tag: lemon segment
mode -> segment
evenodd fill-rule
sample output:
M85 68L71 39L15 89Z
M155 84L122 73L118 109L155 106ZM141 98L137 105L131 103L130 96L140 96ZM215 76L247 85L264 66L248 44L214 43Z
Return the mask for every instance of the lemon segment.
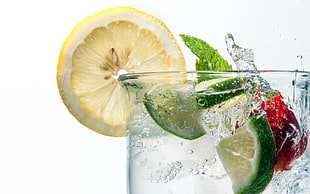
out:
M67 38L62 47L59 58L57 70L57 80L59 91L64 103L73 116L83 124L89 128L107 136L124 136L126 118L130 108L127 95L117 80L120 71L131 73L135 72L154 71L185 70L185 61L178 44L170 31L164 23L158 19L139 10L128 7L118 7L101 11L87 18L81 22L75 27Z

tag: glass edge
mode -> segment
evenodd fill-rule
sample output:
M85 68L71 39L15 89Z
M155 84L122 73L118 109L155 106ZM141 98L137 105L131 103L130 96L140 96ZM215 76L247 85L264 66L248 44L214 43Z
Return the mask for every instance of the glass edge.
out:
M166 74L185 74L202 73L206 73L219 74L224 73L222 74L229 73L249 73L253 74L268 73L294 73L309 74L310 77L310 71L292 70L254 70L256 71L250 70L245 71L229 70L200 70L198 71L192 70L188 71L164 71L136 72L123 74L118 77L118 81L122 81L130 79L136 79L140 77L149 76L159 74L165 75Z

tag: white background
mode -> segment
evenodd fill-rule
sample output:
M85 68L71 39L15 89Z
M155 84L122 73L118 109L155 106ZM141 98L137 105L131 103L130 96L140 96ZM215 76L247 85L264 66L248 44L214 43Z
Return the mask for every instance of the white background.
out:
M84 1L70 0L66 1L12 0L0 2L0 52L0 91L0 194L122 194L126 194L125 143L125 138L115 138L102 136L88 129L80 124L68 113L59 96L56 81L56 68L60 49L63 42L74 26L84 18L104 9L119 6L129 6L137 8L149 13L164 21L180 42L185 56L189 64L193 64L195 59L182 44L178 34L189 34L203 39L216 48L227 60L224 37L227 32L232 33L235 37L236 42L241 46L255 49L255 64L261 69L290 69L303 68L310 71L310 0L253 1L243 0L192 0L188 1L148 0L123 1L117 0L90 0Z

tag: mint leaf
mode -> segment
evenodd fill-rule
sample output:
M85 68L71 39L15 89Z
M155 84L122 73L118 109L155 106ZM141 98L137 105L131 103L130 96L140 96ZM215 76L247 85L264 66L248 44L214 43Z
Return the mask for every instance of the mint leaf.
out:
M180 36L185 44L192 52L194 54L199 58L196 62L196 70L232 70L232 66L228 64L228 62L224 59L222 57L218 52L217 50L212 47L204 41L198 38L187 35L185 35L181 34Z

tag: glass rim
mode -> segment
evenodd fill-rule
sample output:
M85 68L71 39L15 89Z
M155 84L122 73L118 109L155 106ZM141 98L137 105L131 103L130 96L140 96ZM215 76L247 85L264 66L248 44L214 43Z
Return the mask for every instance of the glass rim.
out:
M136 79L140 77L156 75L175 74L191 74L198 73L223 74L239 74L246 73L251 74L270 73L288 73L309 74L310 77L310 71L300 70L240 70L242 71L236 70L192 70L176 71L170 70L172 71L151 71L139 72L125 73L118 76L118 81L124 81L130 79Z

